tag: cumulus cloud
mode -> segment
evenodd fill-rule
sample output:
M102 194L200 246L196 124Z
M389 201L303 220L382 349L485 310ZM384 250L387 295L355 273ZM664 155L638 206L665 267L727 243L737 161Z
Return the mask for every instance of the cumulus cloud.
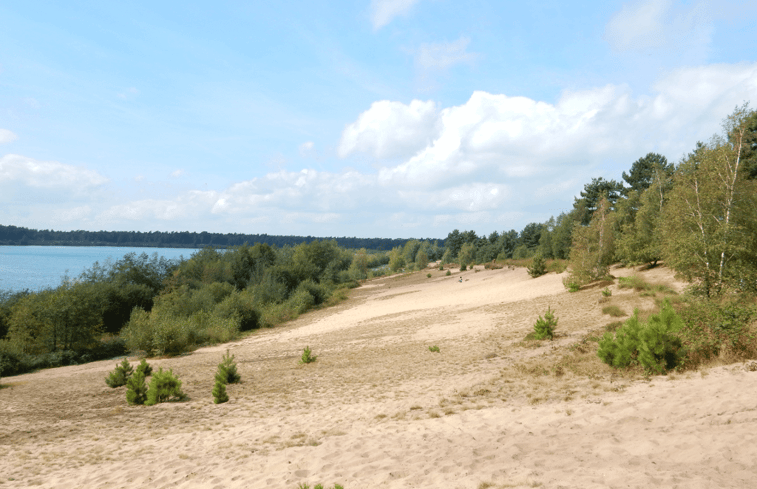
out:
M11 142L15 141L18 137L16 134L8 130L0 128L0 144L10 143Z
M618 178L636 159L653 150L674 161L720 129L720 121L745 100L757 100L757 63L680 68L666 74L652 86L652 95L635 96L627 86L610 85L577 91L564 91L555 103L478 91L462 104L441 108L431 102L377 102L344 130L338 151L347 161L363 152L377 158L375 167L368 171L273 170L264 175L235 183L219 190L182 192L172 198L135 200L111 206L88 204L92 209L107 209L92 217L82 205L63 215L89 215L91 221L112 228L133 228L136 224L163 229L199 229L277 234L396 236L444 236L454 228L486 231L521 228L529 222L540 222L569 209L573 198L592 177ZM105 178L82 169L53 163L40 183L27 158L7 156L0 160L0 183L10 181L41 185L60 178L86 185L101 185Z
M396 17L402 15L407 15L411 9L419 0L372 0L370 9L371 11L371 19L374 29L377 30L391 22Z
M702 50L709 44L712 32L712 17L708 2L701 1L689 6L678 6L671 0L641 0L625 4L608 22L605 29L605 39L615 51L644 51L649 49L670 48L680 49L687 46Z
M355 152L369 153L377 158L389 158L410 156L430 143L437 135L438 108L434 102L414 100L409 104L385 100L373 103L369 109L361 114L356 121L344 129L338 148L338 155L343 158Z
M0 184L9 184L22 185L35 188L66 188L76 192L83 191L100 186L108 182L107 178L92 170L65 164L55 161L42 161L19 155L9 154L0 158Z

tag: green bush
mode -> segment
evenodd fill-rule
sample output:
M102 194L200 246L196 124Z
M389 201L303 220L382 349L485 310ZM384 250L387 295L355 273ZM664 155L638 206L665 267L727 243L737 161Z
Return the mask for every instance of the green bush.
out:
M681 347L682 343L677 334L684 326L683 320L672 307L669 301L664 300L660 313L651 316L645 324L638 319L638 310L634 310L634 315L626 321L624 325L615 331L615 335L607 331L599 343L598 356L607 364L617 368L624 368L634 364L640 364L647 372L661 374L678 366L683 360L684 351Z
M312 352L308 345L304 349L304 350L299 363L302 364L308 364L316 361L317 357L314 355L312 355Z
M114 371L111 372L105 380L106 383L109 387L114 388L126 385L127 381L134 371L127 358L124 358L121 364L117 365Z
M553 339L554 335L554 330L557 325L558 319L554 317L554 313L549 306L548 309L543 318L540 315L534 326L535 337L537 340L548 339Z
M142 372L142 373L146 378L146 376L150 376L152 373L152 367L148 364L144 358L143 358L140 363L136 368L136 372Z
M747 300L735 299L723 302L701 299L690 299L689 304L680 312L685 325L679 335L687 354L686 361L686 367L693 367L714 357L724 355L737 360L743 360L757 358L757 331L753 322L757 315L757 308L753 305L749 305Z
M445 275L445 276L449 276L451 275L451 271L449 270L448 269Z
M145 405L154 405L160 402L166 402L173 399L178 400L182 400L186 398L185 394L181 390L181 381L173 374L172 370L163 371L162 366L158 372L153 373L146 398Z
M145 380L145 369L140 366L132 376L127 381L127 387L126 398L129 405L143 405L147 400L147 388Z
M536 278L543 275L547 273L546 261L540 253L537 253L532 260L531 266L526 269L531 277Z
M438 346L434 345L435 346L429 346L429 351L434 352L440 352L440 348Z
M233 355L229 355L228 349L226 353L222 358L222 362L218 366L216 378L221 378L224 383L225 384L237 383L242 379L237 370L237 366L235 362L235 358Z
M467 269L467 268L465 263L461 263L460 268L461 273L462 271L466 271Z
M214 399L214 403L217 404L228 402L229 398L226 389L226 385L219 377L217 373L214 386L212 393Z
M606 288L602 290L602 296L605 297L609 297L612 295L612 291L607 287L604 287Z
M569 292L577 292L581 289L581 284L578 280L571 276L563 278L563 284Z

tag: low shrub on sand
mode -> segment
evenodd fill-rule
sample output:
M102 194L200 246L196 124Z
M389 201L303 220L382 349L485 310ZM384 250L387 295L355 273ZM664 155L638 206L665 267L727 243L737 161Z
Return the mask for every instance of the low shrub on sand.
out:
M308 364L316 361L317 357L317 356L313 355L311 350L308 345L304 349L299 363L302 364Z
M541 340L544 339L552 339L554 336L554 330L557 325L558 319L554 317L554 313L549 306L548 310L545 314L543 319L540 315L534 326L535 339Z
M147 395L145 405L154 405L160 402L166 402L170 400L182 400L186 398L185 394L181 391L181 381L173 374L172 370L163 371L162 366L158 372L153 373Z
M116 388L125 385L132 374L133 370L127 358L124 358L122 362L106 377L105 381L108 386L112 388Z

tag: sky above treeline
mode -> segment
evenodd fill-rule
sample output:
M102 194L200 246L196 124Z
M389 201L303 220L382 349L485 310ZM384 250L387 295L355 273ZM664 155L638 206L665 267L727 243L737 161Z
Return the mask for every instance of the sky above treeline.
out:
M326 236L443 238L455 228L485 234L523 227L569 210L574 198L593 177L619 180L637 158L656 151L674 162L719 131L723 119L745 101L757 106L757 1L534 1L377 0L253 2L143 1L26 1L0 3L0 223L8 225L61 230L201 231Z

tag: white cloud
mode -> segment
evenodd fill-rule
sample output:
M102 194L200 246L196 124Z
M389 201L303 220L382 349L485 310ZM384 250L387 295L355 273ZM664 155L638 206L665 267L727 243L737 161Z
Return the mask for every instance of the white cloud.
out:
M107 178L92 170L65 164L55 161L41 161L15 154L8 154L0 158L0 184L6 184L23 185L35 188L66 188L76 192L85 191L94 187L98 187L108 182Z
M452 66L462 63L469 63L475 60L479 55L475 53L466 52L470 39L462 37L454 42L434 43L426 43L422 44L415 54L415 62L418 67L424 71L431 70L445 70Z
M374 29L377 30L391 22L396 17L402 15L407 15L412 7L419 1L417 0L371 0L371 19Z
M436 125L438 116L438 110L435 102L414 100L409 105L385 100L373 103L369 109L361 114L356 121L344 129L338 148L338 155L343 158L355 152L366 152L378 158L406 157L410 156L430 143L437 135Z
M565 91L555 103L477 91L464 103L442 109L432 102L377 102L344 129L338 152L347 162L364 152L378 159L369 171L270 170L267 174L216 190L183 192L171 198L126 200L110 206L111 195L78 207L65 202L56 218L73 224L77 215L93 226L115 229L151 228L290 234L380 236L444 236L455 227L488 233L493 230L520 229L529 222L541 222L570 208L573 196L593 177L618 178L634 161L650 151L661 153L673 162L693 148L696 142L720 131L720 121L745 100L757 100L757 63L682 68L665 74L652 87L652 96L635 96L628 87L611 85L578 91ZM10 154L0 159L0 198L5 198L6 190L21 186L25 189L65 182L63 194L76 187L96 188L108 181L97 173L55 162L39 162ZM27 210L20 205L12 211L19 215Z
M185 174L185 170L181 169L178 169L174 171L169 175L173 178L178 178L184 175Z
M625 4L608 22L605 29L605 39L615 51L641 51L664 48L670 50L692 49L705 50L709 44L713 28L709 2L701 1L689 6L678 6L671 0L638 0Z
M16 134L8 130L0 128L0 144L10 143L11 142L15 141L18 137Z

